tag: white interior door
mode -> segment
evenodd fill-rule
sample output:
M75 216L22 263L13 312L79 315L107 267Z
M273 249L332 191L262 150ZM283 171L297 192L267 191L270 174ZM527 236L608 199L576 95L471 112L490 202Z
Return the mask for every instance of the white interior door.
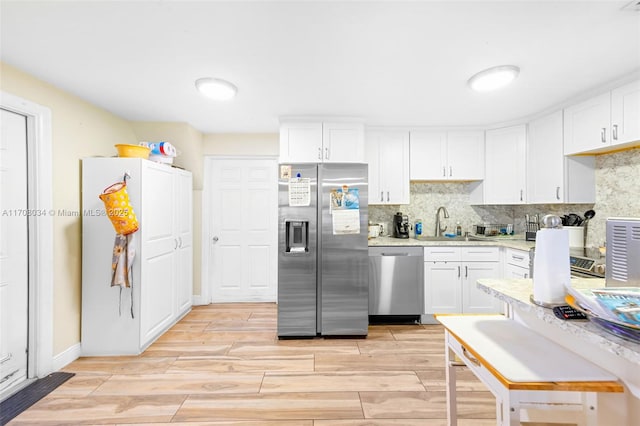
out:
M207 175L209 180L206 189L210 195L209 202L210 210L209 225L208 245L209 243L208 275L212 302L238 302L261 301L276 302L277 291L277 161L273 159L216 159L212 158L207 161Z
M27 202L27 120L25 116L2 109L0 119L1 136L0 141L0 299L0 392L17 385L27 379L28 313L28 216L29 212Z

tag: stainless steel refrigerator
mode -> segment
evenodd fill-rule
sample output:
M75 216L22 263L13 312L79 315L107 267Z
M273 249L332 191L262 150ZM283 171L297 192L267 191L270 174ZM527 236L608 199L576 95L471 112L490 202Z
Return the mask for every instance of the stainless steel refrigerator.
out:
M298 163L294 164L281 164L279 168L279 236L278 259L278 334L279 338L321 336L367 336L368 327L368 166L364 164L340 163Z

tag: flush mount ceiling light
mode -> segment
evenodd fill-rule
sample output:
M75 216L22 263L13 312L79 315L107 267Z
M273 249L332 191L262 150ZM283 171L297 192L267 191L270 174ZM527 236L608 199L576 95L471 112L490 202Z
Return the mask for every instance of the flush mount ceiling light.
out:
M223 101L232 99L237 94L237 87L227 81L220 79L207 77L196 80L195 85L199 92L206 96L215 100Z
M469 85L473 90L482 92L489 91L504 87L513 81L519 73L519 69L517 66L509 65L503 65L501 66L496 66L480 72L471 77L468 81Z

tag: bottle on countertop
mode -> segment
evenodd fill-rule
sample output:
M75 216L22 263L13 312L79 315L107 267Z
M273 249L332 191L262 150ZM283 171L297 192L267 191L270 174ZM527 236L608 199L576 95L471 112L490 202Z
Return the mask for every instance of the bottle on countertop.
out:
M461 236L462 234L462 230L460 222L457 222L456 227L456 234L457 236Z
M422 220L420 219L416 219L414 230L415 230L415 236L417 237L422 235Z

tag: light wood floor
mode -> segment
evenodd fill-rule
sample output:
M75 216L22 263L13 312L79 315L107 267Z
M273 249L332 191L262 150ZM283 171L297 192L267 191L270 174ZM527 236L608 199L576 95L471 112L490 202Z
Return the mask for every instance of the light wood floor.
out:
M371 325L367 339L346 339L278 340L276 336L276 304L220 304L197 307L138 357L90 357L78 359L62 370L75 373L74 377L12 421L11 425L34 424L156 424L262 426L381 426L446 425L443 328L436 325ZM495 425L495 399L469 371L463 371L459 376L458 410L462 426Z

